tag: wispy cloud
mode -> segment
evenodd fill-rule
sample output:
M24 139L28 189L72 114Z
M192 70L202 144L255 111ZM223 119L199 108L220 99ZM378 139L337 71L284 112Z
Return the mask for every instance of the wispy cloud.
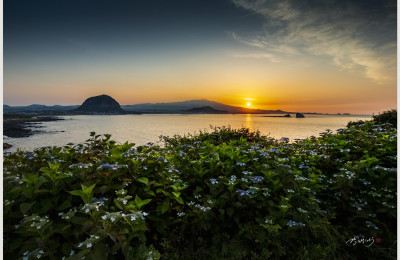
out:
M392 80L396 77L396 8L393 0L382 1L379 6L366 6L352 2L339 0L313 1L291 0L231 0L238 6L249 10L264 17L264 29L256 34L240 36L235 33L231 33L234 39L249 46L259 49L268 54L263 58L275 57L276 62L278 56L283 57L303 55L319 55L331 57L334 63L342 69L362 73L368 78L380 83ZM262 57L262 55L249 54L246 56L255 58Z
M239 58L248 58L263 59L267 59L271 61L272 62L280 62L281 60L278 56L270 53L260 53L254 52L256 53L234 53L232 56Z

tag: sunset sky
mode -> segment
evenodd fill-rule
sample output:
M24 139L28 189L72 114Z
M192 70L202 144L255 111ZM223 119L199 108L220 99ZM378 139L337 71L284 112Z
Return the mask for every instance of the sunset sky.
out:
M231 105L263 109L279 109L287 111L370 114L397 107L397 86L396 0L390 0L220 0L53 0L4 0L4 60L3 103L9 105L47 104L74 105L80 104L88 97L107 93L123 105L152 102L171 102L198 99L207 99Z

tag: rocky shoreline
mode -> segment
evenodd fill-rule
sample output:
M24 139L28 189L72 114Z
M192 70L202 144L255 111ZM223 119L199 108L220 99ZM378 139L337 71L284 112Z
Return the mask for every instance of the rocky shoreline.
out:
M34 126L34 125L42 122L46 122L64 120L64 119L54 116L40 116L18 115L4 115L3 126L3 135L12 138L17 138L28 137L38 132L38 131L31 129L32 127L36 128L40 128L40 126ZM7 143L3 143L3 149L7 149L12 147L12 145Z

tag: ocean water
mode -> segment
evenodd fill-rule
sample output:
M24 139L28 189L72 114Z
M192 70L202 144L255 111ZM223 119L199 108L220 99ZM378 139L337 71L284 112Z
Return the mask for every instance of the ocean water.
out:
M149 142L161 144L159 136L172 136L176 134L182 135L199 133L199 131L211 131L210 126L230 126L234 128L246 127L252 130L259 130L262 134L279 139L286 137L292 140L306 138L313 135L318 136L327 129L331 129L334 133L337 129L345 127L349 121L366 120L371 119L371 116L319 115L305 115L306 118L265 117L265 115L253 114L218 114L214 115L204 114L189 115L167 114L150 114L146 115L97 115L63 116L63 121L44 122L39 125L42 132L26 138L13 138L3 137L4 141L14 146L6 151L14 152L18 149L33 151L36 148L47 146L61 146L71 143L77 144L85 141L90 138L90 132L94 131L98 134L111 134L113 140L122 143L128 141L139 145L143 145Z

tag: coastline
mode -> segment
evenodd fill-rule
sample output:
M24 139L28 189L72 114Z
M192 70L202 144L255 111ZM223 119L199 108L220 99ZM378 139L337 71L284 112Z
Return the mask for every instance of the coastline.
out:
M15 115L5 114L3 122L3 135L12 138L19 138L28 137L40 131L34 130L30 128L40 128L40 126L34 126L42 122L58 121L65 120L56 116L42 116L20 115ZM12 147L12 145L7 143L3 143L3 149L8 149Z

